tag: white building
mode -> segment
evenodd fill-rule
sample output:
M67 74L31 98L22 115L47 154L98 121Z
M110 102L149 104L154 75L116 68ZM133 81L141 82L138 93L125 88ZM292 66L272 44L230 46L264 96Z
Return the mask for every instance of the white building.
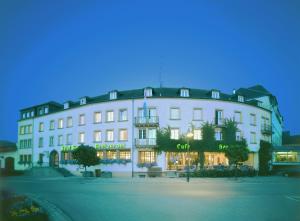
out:
M171 139L177 139L181 135L187 133L191 123L195 126L194 139L201 139L201 127L204 122L209 122L215 124L216 139L222 139L222 124L225 118L234 118L238 123L238 129L237 138L244 137L247 141L250 150L249 159L246 163L258 169L258 153L260 140L273 141L274 129L276 127L276 142L281 139L282 127L282 120L279 111L275 113L274 108L265 97L272 96L264 93L260 96L249 96L248 90L256 90L242 88L230 95L222 93L217 90L207 90L183 88L148 88L124 91L113 91L97 97L83 97L77 102L68 101L63 104L59 104L55 102L50 102L21 110L21 118L18 123L18 162L17 169L25 169L31 167L29 160L35 166L39 165L64 167L74 172L81 170L78 165L74 164L70 150L82 144L93 146L98 150L98 155L101 160L101 164L91 168L111 171L115 174L130 174L137 172L147 171L147 166L152 164L161 167L163 171L173 169L182 169L185 165L185 153L164 152L156 153L156 132L158 128L171 127ZM228 164L227 160L222 152L213 153L205 152L205 165ZM192 158L197 158L197 153L192 153ZM279 114L279 120L273 117Z

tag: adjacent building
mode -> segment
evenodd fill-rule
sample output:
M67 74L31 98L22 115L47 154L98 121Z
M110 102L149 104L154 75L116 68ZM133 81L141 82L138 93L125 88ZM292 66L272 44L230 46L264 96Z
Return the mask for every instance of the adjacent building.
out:
M64 167L74 172L78 172L82 169L73 162L71 150L82 144L93 146L97 149L101 164L92 168L99 168L123 175L146 171L149 166L156 165L165 170L183 169L186 165L186 153L167 152L157 153L156 148L156 136L158 128L171 127L171 139L177 139L181 136L186 134L192 122L194 126L193 139L202 139L201 127L204 122L214 123L215 129L215 136L217 140L222 140L222 127L225 119L234 119L238 124L237 139L246 138L250 151L249 158L246 164L258 169L258 153L260 140L265 140L281 146L282 128L283 120L280 114L275 96L261 86L257 85L253 87L234 90L232 94L226 94L216 89L208 90L185 88L154 88L148 87L141 89L122 91L113 90L103 95L95 97L84 96L77 101L67 101L62 104L54 102L49 102L31 107L22 109L18 123L18 160L17 169L25 169L34 166L43 166ZM228 160L222 152L205 152L205 165L228 164ZM192 163L198 158L196 151L191 153Z

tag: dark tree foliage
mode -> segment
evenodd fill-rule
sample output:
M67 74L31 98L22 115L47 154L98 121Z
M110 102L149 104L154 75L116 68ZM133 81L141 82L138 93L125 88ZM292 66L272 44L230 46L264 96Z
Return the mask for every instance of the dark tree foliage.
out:
M236 143L236 133L238 130L237 124L234 120L230 119L226 119L224 123L224 126L222 130L223 138L223 144L227 145L231 145Z
M99 164L99 159L97 156L97 152L95 148L87 145L80 145L79 147L74 150L73 150L72 154L74 159L76 160L77 164L85 166L84 167L86 172L86 167L97 165Z
M202 150L205 151L212 151L216 150L216 146L215 134L215 130L213 125L207 122L202 125L202 146L203 146Z
M259 159L259 175L266 176L264 175L269 175L269 163L272 158L272 144L268 142L260 140Z
M244 139L241 141L237 141L235 142L237 143L228 145L228 146L225 151L225 154L229 161L229 164L232 164L236 166L238 165L238 163L246 161L248 158L248 156L249 150L248 150L246 141Z

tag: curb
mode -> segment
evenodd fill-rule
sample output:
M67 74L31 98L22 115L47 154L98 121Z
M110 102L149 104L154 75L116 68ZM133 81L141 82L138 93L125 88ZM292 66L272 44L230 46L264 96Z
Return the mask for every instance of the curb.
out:
M47 213L50 221L72 221L72 219L68 216L60 209L52 203L42 198L32 194L24 194L26 195L41 206Z

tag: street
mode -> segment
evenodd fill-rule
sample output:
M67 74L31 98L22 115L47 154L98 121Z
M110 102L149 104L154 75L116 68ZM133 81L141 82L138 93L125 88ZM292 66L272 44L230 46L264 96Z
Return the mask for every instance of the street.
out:
M202 220L208 221L213 220L244 220L266 221L283 220L296 221L300 220L300 179L283 177L266 177L240 178L236 180L232 178L192 178L190 183L186 183L185 179L149 178L125 178L99 179L93 178L87 179L79 177L61 178L63 177L53 178L11 177L1 181L1 188L9 189L22 194L34 194L54 204L73 220L83 221L92 221L97 220L101 221L128 220L150 221L157 220L170 221L179 220L183 221Z

